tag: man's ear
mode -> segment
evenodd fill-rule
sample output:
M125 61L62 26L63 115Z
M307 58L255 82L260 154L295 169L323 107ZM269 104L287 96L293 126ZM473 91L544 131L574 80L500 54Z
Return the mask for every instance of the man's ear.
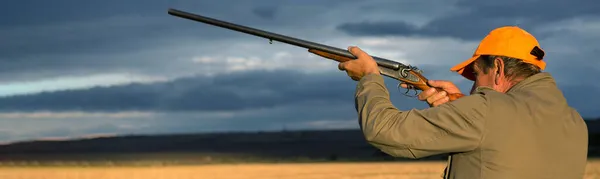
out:
M494 82L497 85L501 84L500 83L501 79L503 79L504 75L504 64L502 59L501 58L497 58L494 60L495 66L497 68L493 69L497 71L495 71Z

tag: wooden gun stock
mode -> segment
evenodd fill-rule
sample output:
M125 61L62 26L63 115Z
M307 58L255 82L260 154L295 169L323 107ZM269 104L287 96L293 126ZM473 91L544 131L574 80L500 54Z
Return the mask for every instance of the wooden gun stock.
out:
M416 82L401 80L402 81L406 84L414 87L419 90L425 91L432 87L427 83L428 81L429 80L422 75L421 74L414 71L410 71L409 73L413 74L419 78L418 82ZM355 60L350 58L334 54L329 53L322 51L314 49L309 49L308 51L312 53L328 59L334 60L340 62L344 62L352 60ZM449 100L453 101L464 96L464 94L460 93L454 93L452 94L448 94ZM439 93L439 91L443 91L443 89L439 88L435 88Z
M405 82L409 85L411 85L420 90L424 91L430 89L428 88L433 88L427 83L428 81L428 79L423 76L419 73L412 71L408 72L411 73L416 76L418 76L420 80L418 81L420 82L416 83ZM464 94L460 93L451 93L453 94L449 94L448 93L449 101L453 101L460 98L464 96ZM444 91L443 89L437 87L433 87L439 92Z

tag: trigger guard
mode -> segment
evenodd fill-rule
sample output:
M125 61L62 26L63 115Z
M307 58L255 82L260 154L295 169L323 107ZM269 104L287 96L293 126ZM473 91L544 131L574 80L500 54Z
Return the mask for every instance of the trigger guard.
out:
M417 88L412 85L408 85L406 82L402 82L398 84L397 87L399 89L401 88L401 84L407 84L406 92L403 93L403 95L410 97L417 97L418 93L416 89ZM413 96L412 96L408 94L411 90L414 90L415 91L415 95Z

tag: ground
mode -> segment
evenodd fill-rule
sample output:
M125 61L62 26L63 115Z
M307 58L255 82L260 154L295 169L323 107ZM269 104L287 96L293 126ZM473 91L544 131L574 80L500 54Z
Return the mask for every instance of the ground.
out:
M225 164L181 166L135 167L14 167L4 167L0 168L0 178L5 179L53 179L57 178L66 179L243 179L252 179L256 178L265 179L327 179L331 178L342 179L439 179L445 166L445 162L395 162L391 163L375 162L369 163L313 163L291 164ZM600 160L593 160L588 163L585 179L600 179Z

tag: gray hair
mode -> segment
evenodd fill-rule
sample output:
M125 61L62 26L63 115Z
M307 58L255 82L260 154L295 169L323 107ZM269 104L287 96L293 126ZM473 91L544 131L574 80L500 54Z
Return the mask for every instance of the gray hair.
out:
M484 74L488 74L489 70L495 67L494 59L498 58L502 59L504 64L504 72L506 79L513 80L521 78L523 79L539 73L542 71L538 66L528 63L527 63L522 60L515 58L503 56L487 55L482 55L475 61L481 69Z

